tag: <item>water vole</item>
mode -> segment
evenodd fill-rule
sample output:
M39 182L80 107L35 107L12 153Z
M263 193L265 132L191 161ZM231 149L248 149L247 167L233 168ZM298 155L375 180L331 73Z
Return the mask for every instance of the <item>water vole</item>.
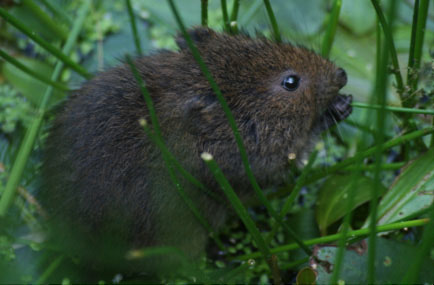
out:
M124 65L99 74L71 95L59 111L47 140L46 159L43 169L46 185L41 194L41 200L49 214L54 234L73 252L95 262L113 258L115 264L127 249L149 246L175 246L193 256L203 249L207 234L180 198L170 179L157 147L148 139L139 123L140 118L149 119L146 104L128 65ZM294 153L300 159L310 150L314 135L351 114L351 97L337 94L347 81L345 71L310 50L297 46L275 43L263 38L253 39L244 35L228 36L203 27L189 31L204 60L220 88L235 118L244 142L252 169L262 188L283 183L288 171L288 153ZM253 192L245 174L234 138L224 113L211 88L182 37L177 38L180 52L162 51L156 54L136 59L135 64L152 97L164 140L171 151L184 167L218 195L224 196L200 157L202 151L211 153L239 195L248 196ZM217 229L224 221L227 206L208 197L183 180L183 185L204 216Z

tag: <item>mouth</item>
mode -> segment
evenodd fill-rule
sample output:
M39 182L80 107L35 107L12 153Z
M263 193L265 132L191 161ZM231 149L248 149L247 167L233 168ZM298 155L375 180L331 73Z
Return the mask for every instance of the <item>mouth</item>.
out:
M327 109L331 114L336 121L339 122L347 118L352 112L352 105L351 107L352 99L352 95L348 95L338 94L332 101L330 105L329 105Z
M331 102L323 114L320 118L321 127L327 129L347 118L352 112L352 105L351 107L352 99L352 95L348 95L338 94Z

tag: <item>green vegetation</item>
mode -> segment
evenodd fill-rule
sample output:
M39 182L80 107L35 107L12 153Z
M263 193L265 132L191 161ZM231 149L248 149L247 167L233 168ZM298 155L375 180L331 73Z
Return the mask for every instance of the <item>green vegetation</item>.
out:
M82 273L77 260L65 255L51 244L44 235L45 210L38 204L38 191L44 191L39 172L47 130L56 106L74 89L96 72L118 64L124 57L136 76L135 67L127 54L146 54L158 48L177 49L172 37L177 31L182 34L224 110L242 155L244 168L258 199L242 204L211 155L202 155L224 192L217 196L183 168L165 146L145 83L136 75L153 122L142 121L145 132L160 149L177 190L204 227L211 233L207 256L164 283L268 283L273 280L287 283L312 279L316 275L316 283L408 283L434 283L434 203L434 95L434 77L432 47L434 43L434 15L429 0L393 1L306 0L302 1L266 0L244 1L202 0L163 1L159 6L152 1L80 1L20 0L0 8L0 283L38 283L53 282L70 284ZM230 108L185 29L202 24L232 34L242 31L253 35L258 32L276 41L300 43L331 59L346 70L349 80L342 92L354 94L353 113L347 120L325 133L303 168L299 169L293 164L288 172L289 184L277 189L261 189L249 166L247 155ZM179 173L199 189L218 199L225 194L234 209L233 217L221 231L211 227L184 191L175 173ZM184 256L174 248L152 248L132 253L128 258L140 258L171 253ZM113 276L100 282L145 282L145 277ZM74 274L64 268L72 265L76 267Z

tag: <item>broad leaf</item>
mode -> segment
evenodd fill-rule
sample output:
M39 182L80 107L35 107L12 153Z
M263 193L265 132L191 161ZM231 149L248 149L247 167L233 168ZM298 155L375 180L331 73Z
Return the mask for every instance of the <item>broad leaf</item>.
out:
M319 227L322 234L326 234L327 227L344 216L347 212L352 210L371 199L371 188L374 187L374 181L370 178L361 175L357 177L355 181L351 174L346 175L334 175L329 177L320 190L318 198L318 205L316 209L316 219ZM348 209L348 199L351 185L354 189L354 201L352 209ZM380 195L385 192L386 188L380 185Z

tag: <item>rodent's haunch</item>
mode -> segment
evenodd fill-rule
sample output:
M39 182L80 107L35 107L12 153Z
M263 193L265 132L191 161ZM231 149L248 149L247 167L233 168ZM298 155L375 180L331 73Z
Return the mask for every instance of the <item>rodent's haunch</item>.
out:
M207 237L206 232L180 198L168 175L159 150L146 136L138 121L143 118L150 122L146 104L128 64L99 74L86 83L63 104L54 122L47 141L46 158L43 168L46 185L41 191L41 199L49 214L54 233L71 251L93 262L110 259L121 264L126 250L151 246L174 246L193 256L202 251ZM244 35L228 36L202 27L189 31L202 57L221 90L234 116L245 145L251 167L261 187L283 184L288 172L288 153L295 153L298 160L304 158L311 147L316 134L351 114L351 97L337 93L347 82L346 71L304 47L275 43L264 38L254 39ZM254 194L245 173L233 135L221 106L183 39L178 37L179 52L164 51L135 60L135 64L151 95L162 131L162 135L169 149L185 168L219 196L224 196L199 155L203 152L211 153L238 194L244 197ZM223 222L229 206L213 200L182 179L182 184L202 213L216 230Z

